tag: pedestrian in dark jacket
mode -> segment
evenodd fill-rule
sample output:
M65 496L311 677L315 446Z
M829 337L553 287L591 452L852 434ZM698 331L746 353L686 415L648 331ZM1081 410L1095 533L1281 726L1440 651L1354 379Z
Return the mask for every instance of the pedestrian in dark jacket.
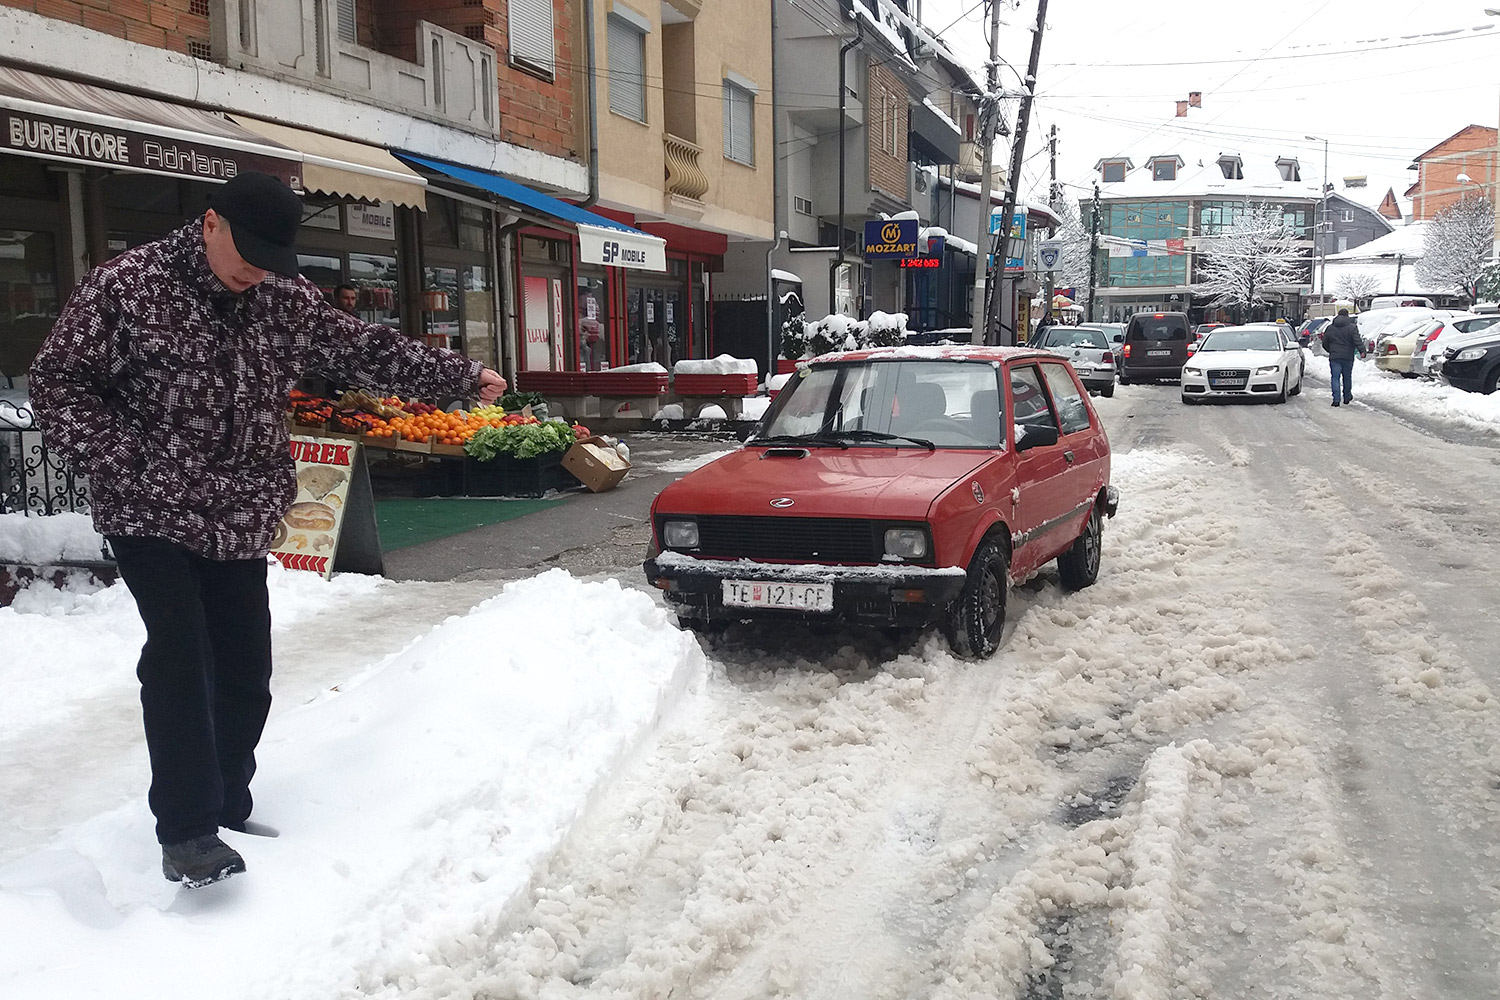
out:
M1353 361L1356 355L1363 359L1367 354L1363 338L1358 331L1356 320L1348 314L1348 310L1341 308L1335 318L1322 333L1321 341L1329 357L1333 407L1339 406L1341 401L1346 404L1352 402L1352 383Z
M138 672L152 779L149 796L167 879L197 887L244 870L243 858L217 836L221 828L245 830L251 813L255 751L269 710L271 658L266 559L275 529L295 498L297 486L284 415L292 386L309 367L351 383L416 395L496 399L507 384L497 373L455 353L434 350L387 327L365 323L327 303L314 283L298 275L294 243L302 217L301 200L289 187L267 175L247 171L215 190L203 218L93 269L75 289L31 367L30 396L47 439L88 477L94 525L107 539L147 630Z

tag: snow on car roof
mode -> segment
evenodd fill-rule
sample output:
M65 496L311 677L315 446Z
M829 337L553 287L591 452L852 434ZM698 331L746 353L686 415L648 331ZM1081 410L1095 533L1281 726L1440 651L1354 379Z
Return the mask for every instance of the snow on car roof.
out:
M836 362L910 359L925 360L984 361L998 362L1017 357L1043 355L1047 353L1028 347L970 345L936 345L932 346L909 346L877 348L843 352L834 352L810 359L810 363L817 364Z

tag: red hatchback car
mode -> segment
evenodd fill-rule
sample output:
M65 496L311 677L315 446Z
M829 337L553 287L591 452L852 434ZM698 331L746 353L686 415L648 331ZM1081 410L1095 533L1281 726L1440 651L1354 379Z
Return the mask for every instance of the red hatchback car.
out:
M1068 362L1054 354L1021 348L905 347L825 355L799 367L743 448L688 475L659 493L652 507L654 541L644 570L689 627L715 621L788 618L836 620L875 626L918 627L938 623L959 655L987 657L999 646L1008 589L1057 559L1063 586L1080 590L1098 578L1103 517L1115 514L1118 494L1110 484L1110 444L1086 392Z

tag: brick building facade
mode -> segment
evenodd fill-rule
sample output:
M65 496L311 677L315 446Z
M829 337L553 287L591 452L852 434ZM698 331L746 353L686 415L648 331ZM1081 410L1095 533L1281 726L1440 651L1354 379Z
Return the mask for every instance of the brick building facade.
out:
M1467 196L1481 195L1495 202L1497 139L1497 128L1471 124L1416 157L1413 165L1418 171L1418 179L1405 193L1412 200L1412 220L1418 221L1431 219L1444 209ZM1467 176L1467 181L1458 179L1460 174Z
M869 181L872 188L902 202L908 199L908 163L909 91L906 83L882 64L873 60L869 63L867 104Z

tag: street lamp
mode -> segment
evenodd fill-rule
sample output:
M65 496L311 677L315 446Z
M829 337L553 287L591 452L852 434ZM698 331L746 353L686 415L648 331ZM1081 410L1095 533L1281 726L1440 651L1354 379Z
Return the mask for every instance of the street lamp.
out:
M1305 134L1306 139L1316 142L1322 142L1324 146L1320 215L1318 247L1320 263L1319 270L1319 302L1322 302L1326 292L1326 262L1328 241L1331 235L1328 230L1327 204L1328 184L1328 159L1329 139Z

